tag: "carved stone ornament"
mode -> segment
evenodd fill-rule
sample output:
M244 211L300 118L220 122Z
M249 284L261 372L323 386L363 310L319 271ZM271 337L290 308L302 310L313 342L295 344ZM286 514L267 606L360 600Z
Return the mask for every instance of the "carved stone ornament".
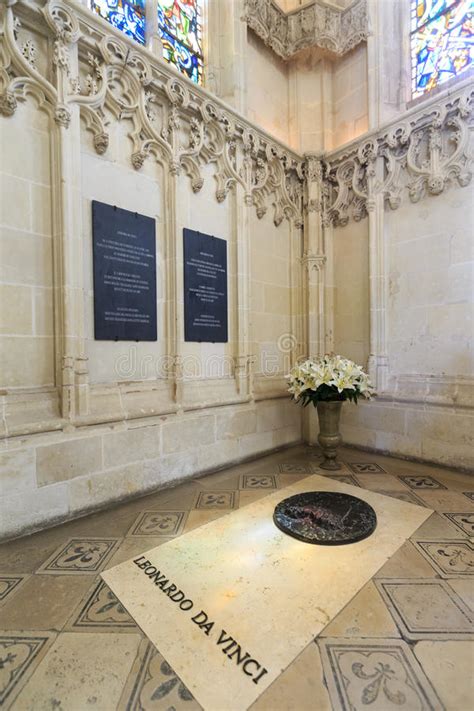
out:
M198 193L204 182L202 167L213 166L216 200L222 203L231 191L240 190L244 204L253 207L260 219L273 207L273 221L278 227L285 219L302 228L304 213L318 213L322 226L347 224L350 219L360 220L375 208L379 194L388 207L396 210L405 194L415 203L425 195L440 195L451 182L465 187L472 177L469 147L469 125L474 97L472 89L466 81L456 90L425 101L422 109L410 111L401 121L366 135L346 147L324 155L308 154L304 157L276 141L191 82L176 76L176 72L73 0L49 0L45 3L31 0L27 3L11 2L0 4L0 113L7 118L14 114L19 103L31 95L56 125L68 131L73 117L79 115L97 153L104 154L109 146L109 123L126 122L130 145L130 163L139 171L147 160L159 163L172 176L187 174L193 191ZM316 1L286 15L272 0L246 0L247 19L252 28L258 24L285 56L304 46L311 34L323 46L341 54L367 35L366 0L357 0L344 11ZM46 71L37 70L38 56L21 38L22 27L48 38L49 50L41 59L50 62Z
M401 122L389 126L326 156L324 177L322 185L323 205L323 225L346 225L351 218L357 221L374 209L377 195L383 195L384 202L390 209L398 209L405 194L414 203L426 196L441 194L450 185L455 183L462 187L468 185L472 178L472 152L470 148L470 127L473 112L474 92L468 83L466 88L451 93L442 101L431 100L420 110L411 113Z
M12 4L0 6L0 112L5 116L13 115L17 106L29 94L35 97L40 108L46 111L59 127L68 129L76 106L86 130L92 133L93 146L98 154L105 154L109 144L108 124L112 121L126 121L131 142L130 162L137 171L149 160L161 163L172 177L184 172L190 178L192 191L198 192L203 184L202 167L213 164L216 184L216 199L220 202L239 186L242 190L245 203L254 207L261 218L273 204L275 225L286 218L301 227L303 207L303 158L294 152L263 134L190 82L176 77L176 73L120 33L99 20L94 14L72 0L50 0L45 3ZM20 21L49 37L49 71L40 74L35 67L34 52L17 38Z
M315 0L287 13L273 0L244 0L244 10L243 19L254 32L277 54L284 59L288 59L300 50L310 47L319 47L340 56L351 50L359 43L366 40L369 33L367 9L367 0L356 0L348 7L343 9L327 4L321 0Z

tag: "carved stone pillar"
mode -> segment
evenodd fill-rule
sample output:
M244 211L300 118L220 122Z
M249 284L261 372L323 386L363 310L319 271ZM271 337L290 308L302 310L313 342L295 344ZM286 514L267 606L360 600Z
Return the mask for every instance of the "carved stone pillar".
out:
M369 291L370 313L370 345L368 365L369 374L376 389L381 392L386 388L388 377L387 320L387 273L384 228L384 193L382 189L384 165L382 156L374 154L369 159L367 170L367 183L368 191L367 204L369 235Z
M244 198L242 186L238 184L230 195L233 203L235 217L233 222L235 231L234 236L234 256L236 287L236 342L234 354L234 374L237 392L242 399L251 398L253 394L253 370L252 365L253 361L250 351L250 326L249 322L250 308L250 239L249 230L250 210L255 209Z
M80 34L77 18L60 0L52 1L44 9L44 17L53 36L52 45L53 84L56 92L51 143L52 188L52 213L55 307L55 329L56 381L59 387L61 412L64 418L70 419L88 414L89 385L88 381L87 356L85 350L85 322L83 297L81 171L79 107L68 101L71 90L71 80L78 75L78 55L77 44Z
M307 318L306 333L308 356L316 356L325 353L324 284L324 266L326 262L326 257L324 253L324 238L321 217L321 198L322 164L317 154L305 154L306 164L306 210L304 230L304 247L302 261L305 273L306 309Z

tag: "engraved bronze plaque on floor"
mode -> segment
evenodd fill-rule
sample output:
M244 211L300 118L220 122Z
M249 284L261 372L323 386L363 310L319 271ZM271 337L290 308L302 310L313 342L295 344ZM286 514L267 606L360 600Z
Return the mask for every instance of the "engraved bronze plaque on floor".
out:
M313 475L140 555L103 573L102 577L189 690L206 711L241 711L246 710L373 576L382 566L430 515L432 511L396 499ZM367 502L376 512L378 524L372 536L356 543L337 547L308 545L285 534L276 527L272 519L275 506L286 497L315 490L340 492L355 495Z
M227 290L227 244L225 240L184 228L183 232L184 248L184 302L185 324L185 341L222 343L228 341Z
M92 201L93 229L94 297L94 336L96 340L114 340L157 341L156 266L155 222L152 218L99 202Z
M299 540L307 543L325 545L339 545L352 543L362 540L372 534L377 524L377 518L374 509L366 502L356 497L339 492L325 492L318 491L295 495L280 502L275 508L273 518L277 528Z

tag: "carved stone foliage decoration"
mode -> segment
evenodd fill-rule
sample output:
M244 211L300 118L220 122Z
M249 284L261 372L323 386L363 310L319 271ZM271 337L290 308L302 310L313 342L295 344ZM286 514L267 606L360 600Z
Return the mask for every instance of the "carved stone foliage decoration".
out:
M468 185L472 178L472 152L470 148L470 127L472 123L474 99L474 91L469 88L450 95L442 102L431 102L422 110L408 115L403 122L393 124L386 128L327 156L324 162L324 171L322 184L323 224L344 226L351 218L358 221L375 208L375 196L382 194L386 205L393 209L398 208L406 194L412 202L417 202L426 195L439 195L451 184L455 183L462 187Z
M282 58L287 59L300 50L313 46L328 50L337 55L343 55L361 42L366 40L369 32L366 0L356 0L349 7L342 9L327 4L319 0L314 0L286 14L273 0L245 0L243 18L251 29L272 49Z
M147 160L157 160L173 177L183 172L190 177L192 190L198 192L203 184L202 167L207 164L213 164L217 201L224 201L230 190L239 185L243 190L245 204L255 207L259 218L273 205L275 225L286 219L301 227L303 207L303 162L300 156L262 134L198 87L176 77L176 73L161 62L155 62L150 54L98 20L96 16L71 0L49 0L44 6L12 2L0 8L0 113L11 117L18 104L30 93L60 127L68 129L73 111L79 109L81 120L92 135L94 148L98 154L104 154L109 148L109 126L112 121L125 121L131 141L130 163L139 171ZM17 30L20 22L47 36L49 44L49 70L40 74L35 67L36 54L33 47L21 42Z

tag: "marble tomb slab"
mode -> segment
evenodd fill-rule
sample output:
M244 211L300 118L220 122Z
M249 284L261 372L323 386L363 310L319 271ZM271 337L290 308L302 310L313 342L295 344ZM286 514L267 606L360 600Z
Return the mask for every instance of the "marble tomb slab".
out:
M206 711L241 711L246 710L374 575L382 566L431 514L431 510L313 474L269 495L102 573L103 578L124 606ZM314 490L343 492L362 498L376 510L378 525L372 536L359 542L335 547L303 543L285 534L274 525L272 518L275 505L288 496Z

